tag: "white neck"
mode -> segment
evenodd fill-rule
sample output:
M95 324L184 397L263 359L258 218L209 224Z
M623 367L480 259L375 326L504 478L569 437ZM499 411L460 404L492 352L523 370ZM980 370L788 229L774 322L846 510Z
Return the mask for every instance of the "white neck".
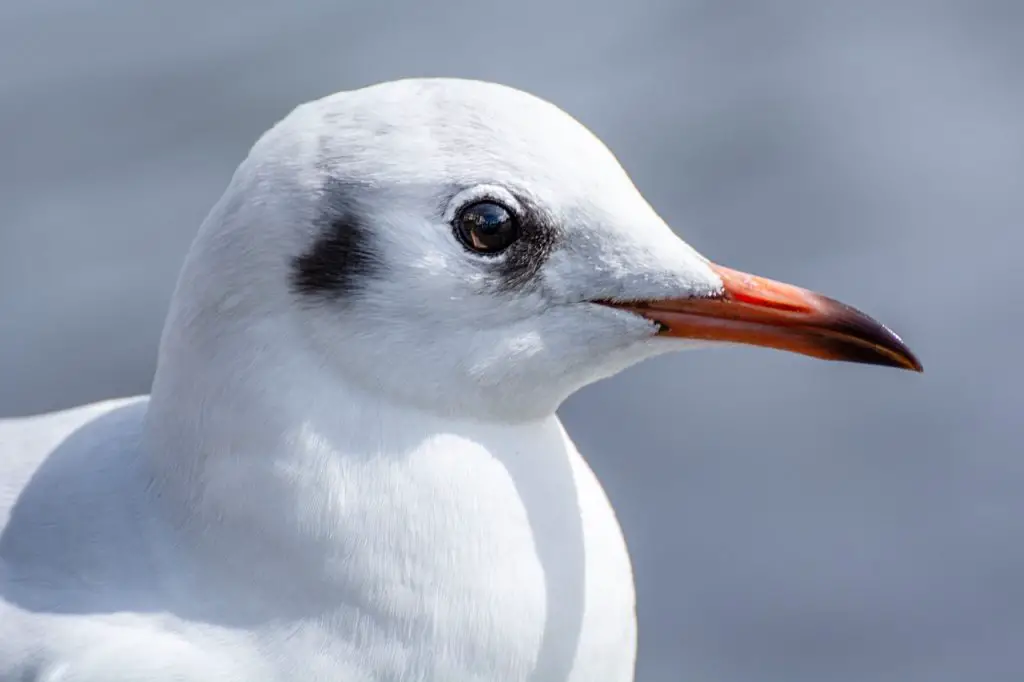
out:
M172 311L147 415L145 451L154 489L171 523L171 545L183 549L167 559L182 594L202 613L231 614L238 625L257 626L272 622L318 623L337 658L384 677L397 646L420 662L395 664L394 675L426 675L425 679L504 679L564 680L574 664L593 679L622 679L631 670L634 647L632 580L620 531L605 495L554 415L512 424L461 419L383 401L328 372L282 320L236 321L237 328L204 333L205 325L183 326ZM590 667L612 671L594 678Z
M238 589L238 576L253 576L253 591L287 599L281 580L309 592L311 585L329 586L334 563L358 546L360 557L376 563L365 571L412 571L396 581L421 579L425 568L408 563L473 551L495 544L477 536L508 532L512 526L536 534L523 542L542 540L551 518L579 518L571 459L578 456L555 416L514 424L452 419L412 407L390 404L325 372L294 338L279 338L289 327L270 320L240 333L190 339L187 353L173 354L174 346L163 353L151 400L145 433L155 483L184 532L200 534L211 554L200 559L221 565ZM501 506L492 496L499 490L515 493L517 505ZM509 558L497 555L473 560L498 565ZM216 405L216 421L207 416Z

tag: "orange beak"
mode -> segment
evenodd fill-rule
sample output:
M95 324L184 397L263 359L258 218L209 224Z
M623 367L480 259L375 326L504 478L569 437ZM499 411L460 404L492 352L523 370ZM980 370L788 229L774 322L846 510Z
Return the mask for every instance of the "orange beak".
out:
M862 312L832 299L800 288L711 264L724 283L724 291L716 297L623 302L602 302L606 305L632 312L658 323L664 336L753 345L789 351L823 359L889 366L921 372L924 368L911 351L895 333Z

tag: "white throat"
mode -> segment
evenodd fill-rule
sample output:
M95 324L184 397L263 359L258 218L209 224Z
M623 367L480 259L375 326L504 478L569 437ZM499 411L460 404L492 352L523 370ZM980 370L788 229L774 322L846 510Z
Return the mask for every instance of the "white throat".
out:
M212 609L231 612L248 625L272 621L329 622L331 646L352 646L340 655L376 671L395 646L405 646L435 672L448 664L452 675L501 673L511 679L567 679L581 645L589 593L604 590L617 594L614 637L630 641L634 625L631 575L621 536L606 498L554 415L514 425L452 419L407 406L391 404L324 373L288 339L272 338L287 327L267 325L250 331L244 349L233 345L241 335L224 334L212 339L194 339L186 354L172 330L167 336L147 418L146 437L157 488L191 558L189 593L202 595ZM438 646L455 645L478 652L452 651L449 656L432 653ZM192 361L222 370L215 376L186 365ZM631 648L616 654L631 667ZM205 406L216 404L216 420L207 418Z
M268 656L287 656L297 630L314 639L343 679L597 681L631 679L635 650L635 616L631 568L621 532L605 494L553 413L561 401L579 387L672 347L658 342L653 322L593 302L628 293L642 298L706 292L718 284L702 260L676 238L633 187L614 158L591 134L553 107L506 89L463 83L404 84L337 96L298 109L258 141L202 227L180 277L165 329L145 427L145 461L167 525L176 590L197 609L230 615L248 631L275 626L280 647ZM520 228L518 241L493 259L468 252L451 223L481 187L491 187ZM422 120L409 120L408 96Z

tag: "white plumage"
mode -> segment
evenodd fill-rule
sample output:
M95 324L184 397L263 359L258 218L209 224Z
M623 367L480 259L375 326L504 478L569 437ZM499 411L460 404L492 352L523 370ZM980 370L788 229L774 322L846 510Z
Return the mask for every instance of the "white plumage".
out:
M407 80L339 94L301 106L259 140L202 227L184 265L165 328L151 397L104 403L0 425L0 679L72 682L241 680L626 682L633 677L636 635L632 575L621 532L603 491L554 414L574 390L652 355L686 345L662 324L606 301L711 301L729 293L721 272L676 237L638 193L609 151L581 125L549 103L504 86L457 80ZM496 256L474 253L454 236L452 224L468 204L482 200L498 202L520 220L521 242Z

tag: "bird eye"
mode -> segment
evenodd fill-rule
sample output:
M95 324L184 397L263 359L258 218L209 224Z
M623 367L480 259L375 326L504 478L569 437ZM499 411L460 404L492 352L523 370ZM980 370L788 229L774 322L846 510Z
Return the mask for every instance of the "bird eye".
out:
M500 204L490 201L480 201L467 206L458 213L454 221L455 232L460 241L469 249L482 254L496 254L506 249L520 237L520 228L517 220L510 210Z

